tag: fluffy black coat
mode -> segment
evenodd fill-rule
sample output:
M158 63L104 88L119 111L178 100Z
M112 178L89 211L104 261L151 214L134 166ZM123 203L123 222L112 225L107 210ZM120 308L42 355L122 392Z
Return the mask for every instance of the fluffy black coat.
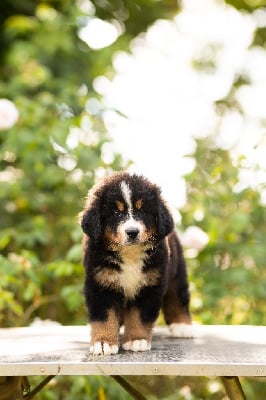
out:
M152 329L161 308L174 335L187 335L183 328L191 322L189 311L189 295L186 268L181 246L174 230L173 219L161 195L159 187L151 183L145 177L123 173L115 173L93 188L89 193L85 207L80 216L81 225L84 233L83 246L86 276L85 281L85 297L91 325L91 344L90 351L94 354L116 354L119 348L119 327L124 322L125 328L123 346L124 350L142 351L151 349Z

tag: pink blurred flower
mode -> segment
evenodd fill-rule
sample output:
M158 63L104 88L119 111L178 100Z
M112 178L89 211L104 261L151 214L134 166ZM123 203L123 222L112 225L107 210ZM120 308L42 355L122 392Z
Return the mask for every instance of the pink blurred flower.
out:
M14 103L7 99L2 98L1 100L0 98L0 130L3 130L11 128L17 121L19 116L19 113Z
M199 251L203 249L207 244L209 240L208 236L203 230L196 226L189 226L185 231L182 236L182 243L184 247L191 248L195 249Z

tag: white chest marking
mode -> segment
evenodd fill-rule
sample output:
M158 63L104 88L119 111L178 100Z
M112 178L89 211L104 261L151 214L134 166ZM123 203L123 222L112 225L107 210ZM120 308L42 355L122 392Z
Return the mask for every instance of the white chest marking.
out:
M145 275L142 270L146 254L143 251L143 247L138 245L131 245L123 248L120 254L122 261L120 276L120 281L121 285L124 290L125 297L129 299L133 299L138 293L141 288L145 285L146 281Z
M120 284L124 291L125 297L128 299L133 299L137 295L139 291L146 283L146 279L145 275L142 270L144 262L146 255L142 246L138 244L126 246L121 249L120 254L122 261L120 276ZM122 229L124 233L127 228L132 226L137 227L141 232L142 225L137 221L133 218L133 206L131 197L132 193L130 187L125 181L121 181L121 189L124 200L128 207L128 217L127 221L123 224Z

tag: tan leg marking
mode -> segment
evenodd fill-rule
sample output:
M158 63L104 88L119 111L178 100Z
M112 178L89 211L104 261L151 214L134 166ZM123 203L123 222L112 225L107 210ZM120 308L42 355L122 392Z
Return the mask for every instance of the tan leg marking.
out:
M192 323L190 314L187 307L180 304L176 294L177 288L176 284L172 284L168 290L164 298L163 303L163 311L165 320L169 326L169 330L171 335L175 337L190 338L195 336L194 329Z
M182 306L179 302L176 294L177 290L177 289L176 285L171 285L168 290L164 297L163 302L163 311L166 323L168 324L175 323L180 323L191 324L191 317L187 307Z
M109 354L115 354L118 352L119 342L119 329L120 325L119 323L119 319L114 310L110 309L108 313L107 320L103 322L91 322L91 335L90 352L95 355L102 354L108 355Z
M123 343L123 350L139 351L143 351L150 350L151 346L152 332L153 323L142 323L139 310L136 308L131 308L125 312L124 319L125 329L125 333Z

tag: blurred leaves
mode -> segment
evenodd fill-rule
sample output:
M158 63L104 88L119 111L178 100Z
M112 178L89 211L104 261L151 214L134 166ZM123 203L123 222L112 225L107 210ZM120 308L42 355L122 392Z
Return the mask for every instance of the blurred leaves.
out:
M251 12L261 7L264 7L265 5L265 1L263 0L225 0L226 3L230 4L240 10L245 10Z
M19 120L12 129L0 132L0 218L1 222L0 245L1 250L0 271L1 292L0 305L0 326L17 326L27 324L36 316L55 319L63 323L81 323L87 320L82 294L83 270L81 263L81 232L77 219L78 212L82 209L87 192L97 176L107 169L123 169L124 163L120 155L114 154L107 163L101 157L103 144L110 140L106 131L101 110L91 113L88 104L95 98L101 106L101 100L92 89L93 77L111 67L103 51L94 52L84 47L77 35L80 18L85 15L76 2L69 1L43 2L27 0L23 5L10 0L0 7L1 20L0 33L1 48L0 52L1 66L0 97L12 99L19 112Z
M112 58L117 50L128 50L131 39L147 29L156 19L174 17L180 5L176 0L103 1L39 0L6 0L0 4L0 98L8 98L14 102L19 112L19 120L12 129L0 131L0 326L6 327L27 325L37 316L44 319L49 318L67 324L87 323L82 291L83 281L83 268L81 264L81 232L77 220L77 214L82 208L87 191L104 171L122 169L125 164L120 154L113 154L109 162L102 158L102 146L110 140L104 124L104 109L99 96L93 89L93 78L104 74L109 79L113 77ZM228 152L215 147L211 141L199 141L195 152L196 168L186 177L188 201L182 212L184 228L196 225L208 234L210 243L196 256L188 259L192 296L192 309L194 318L204 323L266 324L265 304L266 292L265 279L266 241L265 208L260 201L260 193L250 188L236 191L241 163L234 165ZM39 396L44 399L106 399L124 399L129 398L109 377L59 377ZM100 50L92 50L78 37L78 32L92 16L118 24L122 33L112 45ZM223 393L216 380L216 392L203 380L175 379L172 386L181 388L172 395L179 399L224 398ZM215 71L215 48L212 43L195 62L195 67L204 70ZM265 7L263 0L227 0L229 4L247 13ZM245 77L237 77L229 97L220 101L216 106L223 112L226 108L238 107L233 95L235 86L249 83ZM246 381L245 387L249 398L264 399L262 384ZM265 26L255 32L253 45L265 47Z
M186 177L188 196L188 201L182 212L184 226L196 224L209 235L209 242L206 248L191 263L192 282L194 282L196 287L195 294L197 298L201 298L201 307L196 309L194 315L198 315L200 321L206 323L227 324L265 324L265 300L266 292L264 282L266 278L265 272L266 252L266 230L265 226L266 214L265 206L261 202L259 192L248 187L240 191L237 190L238 174L241 166L234 165L227 151L215 148L211 139L198 140L195 156L197 162L194 171ZM201 221L197 221L197 211L199 207L204 217Z

